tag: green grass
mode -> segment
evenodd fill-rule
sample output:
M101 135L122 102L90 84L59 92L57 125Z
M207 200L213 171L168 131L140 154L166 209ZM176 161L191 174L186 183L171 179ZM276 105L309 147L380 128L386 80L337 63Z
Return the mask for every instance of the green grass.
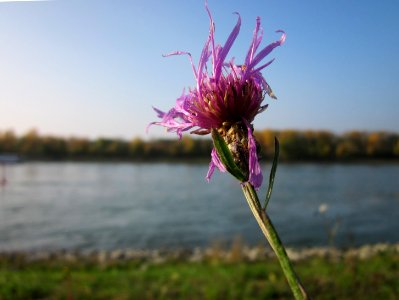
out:
M276 260L268 260L251 263L238 262L234 263L210 262L205 263L169 262L157 265L137 262L111 263L106 266L91 262L67 262L58 260L54 261L28 262L23 259L0 258L0 300L37 299L201 299L293 299ZM315 299L399 299L399 253L380 253L366 260L355 258L347 258L331 260L316 257L295 263L295 267L310 295Z

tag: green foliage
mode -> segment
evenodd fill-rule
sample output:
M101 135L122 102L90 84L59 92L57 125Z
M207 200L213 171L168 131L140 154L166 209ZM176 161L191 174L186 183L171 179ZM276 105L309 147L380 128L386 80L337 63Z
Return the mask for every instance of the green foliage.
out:
M67 138L52 136L41 136L36 130L32 130L21 136L16 136L12 130L0 131L0 153L15 153L27 159L62 160L118 160L145 161L195 159L209 160L211 150L213 146L210 138L196 138L187 134L180 140L176 138L145 141L139 138L135 138L130 141L120 139L100 138L93 140L75 137ZM280 159L284 161L313 160L322 161L364 159L399 159L399 134L384 132L364 132L352 131L339 136L327 131L261 130L254 132L261 150L261 157L270 160L274 157L274 137L278 138L280 142Z
M270 200L273 188L275 176L277 169L279 157L280 150L279 142L277 138L275 138L274 155L272 166L269 177L269 182L268 189L267 189L265 202L263 208L265 211Z
M246 177L243 172L236 164L234 161L233 157L226 143L222 137L217 130L213 129L212 130L212 137L214 145L215 148L219 158L229 173L231 174L235 177L241 182L246 180Z
M82 261L72 262L49 260L38 262L24 262L0 259L0 300L40 299L183 299L293 299L277 261L271 259L249 263L241 261L229 263L224 262L194 263L171 261L157 265L134 261L104 265ZM314 299L327 300L331 299L352 300L396 299L399 292L398 276L399 272L399 253L384 252L367 259L360 259L356 257L347 257L331 259L317 257L298 262L295 266L310 294Z

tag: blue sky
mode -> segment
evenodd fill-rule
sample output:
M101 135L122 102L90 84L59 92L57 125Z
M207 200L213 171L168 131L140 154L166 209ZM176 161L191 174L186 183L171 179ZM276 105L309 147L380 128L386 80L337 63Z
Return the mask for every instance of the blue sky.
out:
M20 134L33 127L43 134L94 137L103 136L129 138L139 136L148 138L166 136L165 129L153 127L146 135L145 126L156 118L151 106L166 110L171 107L184 88L195 84L190 64L185 56L165 58L161 54L177 50L191 51L196 63L208 33L209 21L202 0L135 1L111 0L54 0L34 2L0 2L0 130L13 129ZM235 11L240 12L242 19L241 32L229 56L235 56L238 63L247 51L257 15L261 17L264 30L264 45L278 38L275 29L284 29L287 33L286 43L271 54L277 60L262 72L279 98L272 102L267 111L256 118L255 128L325 129L340 132L354 129L399 131L399 17L399 1L376 1L334 0L284 1L271 0L255 1L208 0L216 25L216 40L222 45L236 22Z

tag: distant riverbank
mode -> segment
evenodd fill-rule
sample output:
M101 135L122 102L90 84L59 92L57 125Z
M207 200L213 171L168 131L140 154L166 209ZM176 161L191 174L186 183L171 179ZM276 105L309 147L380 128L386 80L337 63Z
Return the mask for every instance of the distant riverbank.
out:
M170 161L209 160L212 143L210 138L197 138L193 135L187 134L182 138L147 140L136 138L129 140L114 138L104 138L90 139L78 137L64 137L41 135L36 130L32 130L23 135L17 136L11 131L0 131L0 155L10 153L17 155L23 159L30 160L48 160L59 161L63 160L92 161L113 161L117 160L126 161ZM381 160L388 161L399 160L399 134L390 132L374 132L352 131L341 134L336 134L327 131L269 130L256 130L255 134L260 147L260 156L266 159L271 159L274 154L274 140L276 136L280 143L280 160L285 161L360 161Z

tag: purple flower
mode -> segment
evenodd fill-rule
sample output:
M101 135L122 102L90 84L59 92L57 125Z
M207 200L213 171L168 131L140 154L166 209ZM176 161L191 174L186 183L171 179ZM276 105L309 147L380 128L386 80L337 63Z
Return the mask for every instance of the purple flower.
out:
M257 189L262 183L262 175L257 154L257 144L252 134L253 129L251 124L256 115L267 109L267 105L262 105L265 95L275 98L273 92L260 71L272 63L273 59L260 66L261 61L275 48L285 42L286 34L281 30L277 30L282 34L279 40L272 43L258 51L263 35L259 16L257 19L252 41L243 64L236 66L234 59L226 60L227 55L239 33L241 22L240 16L237 12L238 19L236 24L223 46L214 43L214 31L215 27L211 13L206 4L206 9L210 19L210 32L201 53L197 68L193 63L191 53L179 51L171 53L165 56L178 55L188 55L191 63L196 80L196 86L183 93L176 101L176 105L167 112L154 108L161 120L157 122L153 122L149 125L160 125L166 127L169 132L176 132L180 138L183 132L191 130L191 133L203 135L210 133L212 129L216 129L227 143L236 163L246 175L249 182ZM220 171L227 171L214 148L211 154L211 161L208 173L206 178L209 180L216 166ZM206 67L211 60L211 67Z

